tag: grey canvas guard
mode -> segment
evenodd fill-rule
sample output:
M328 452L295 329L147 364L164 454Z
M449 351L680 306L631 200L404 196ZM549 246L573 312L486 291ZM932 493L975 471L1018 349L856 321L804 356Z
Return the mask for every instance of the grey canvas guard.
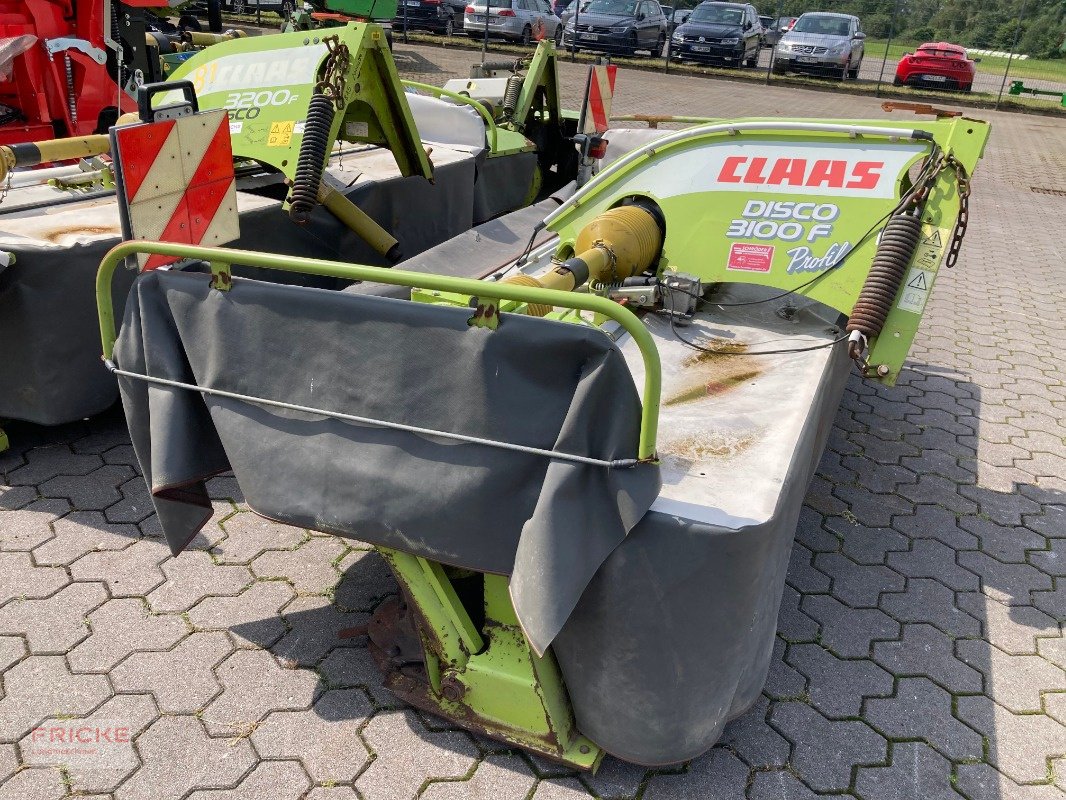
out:
M50 425L66 423L100 413L114 403L118 395L113 377L101 367L94 289L95 273L105 253L120 241L117 206L109 199L53 208L6 212L0 218L0 248L16 257L14 263L0 273L0 336L4 354L0 361L0 417ZM481 222L521 206L533 176L537 154L523 153L488 159L462 154L444 159L440 150L434 184L418 177L363 180L344 192L350 199L396 235L408 257L447 240ZM241 238L230 247L382 265L384 259L322 207L316 208L310 224L302 228L290 222L278 203L242 193ZM114 308L120 313L134 275L119 269L114 282ZM289 282L301 276L276 271L266 274L259 270L256 277ZM336 280L307 280L314 285L340 288ZM345 159L350 171L360 165L359 157ZM350 181L354 172L340 172L338 177Z
M171 551L178 554L212 515L203 480L231 467L251 509L274 520L350 537L469 569L511 575L514 606L532 644L543 652L565 622L594 573L650 506L661 486L657 464L610 469L267 407L121 377L119 383L132 441ZM641 408L629 367L612 341L596 328L507 314L496 331L468 326L471 310L241 279L227 293L211 290L206 275L158 271L140 275L131 291L114 355L119 369L269 399L610 460L635 458Z

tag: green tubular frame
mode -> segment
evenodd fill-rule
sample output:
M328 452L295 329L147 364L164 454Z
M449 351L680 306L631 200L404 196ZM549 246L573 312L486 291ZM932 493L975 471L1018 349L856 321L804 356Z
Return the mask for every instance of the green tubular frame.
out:
M595 295L407 271L339 262L220 248L209 248L162 242L128 241L115 246L101 262L96 281L96 295L104 359L111 359L117 335L111 293L112 278L117 267L128 257L140 254L155 254L210 263L213 269L237 265L332 277L354 281L365 281L514 301L575 309L601 315L618 323L633 339L642 354L645 372L642 400L641 426L637 458L643 461L655 459L658 420L661 391L661 364L657 348L651 335L639 319L629 310L610 300Z

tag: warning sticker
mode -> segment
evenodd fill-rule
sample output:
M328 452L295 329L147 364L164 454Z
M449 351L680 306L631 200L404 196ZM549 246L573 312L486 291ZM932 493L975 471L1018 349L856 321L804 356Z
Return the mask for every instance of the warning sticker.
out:
M897 307L902 310L918 314L923 313L935 275L933 271L912 267L906 279Z
M267 147L285 147L290 145L294 131L295 121L272 122L267 140Z
M293 131L294 135L303 135L305 128L305 121L301 120L301 121L296 122Z
M235 135L241 133L243 129L243 121L235 121L231 120L229 123L229 131L231 135Z
M727 265L728 270L768 273L771 269L775 247L770 245L733 243L730 249Z
M938 228L928 225L923 225L922 236L915 254L914 262L915 266L933 272L937 271L942 259L949 233L948 229Z

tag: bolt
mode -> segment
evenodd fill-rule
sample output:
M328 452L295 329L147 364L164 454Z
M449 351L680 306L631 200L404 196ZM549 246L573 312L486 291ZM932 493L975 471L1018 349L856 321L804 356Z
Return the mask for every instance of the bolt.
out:
M891 371L889 367L884 364L882 364L877 367L877 375L882 378L888 376Z
M466 690L465 686L454 672L444 675L441 679L441 691L444 698L452 702L459 702L465 694Z
M590 751L589 745L580 745L579 750L582 754L588 754Z

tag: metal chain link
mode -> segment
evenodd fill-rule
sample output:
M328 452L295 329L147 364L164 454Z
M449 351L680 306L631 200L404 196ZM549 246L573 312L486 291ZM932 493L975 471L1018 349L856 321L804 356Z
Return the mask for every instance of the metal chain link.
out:
M969 207L968 203L971 190L969 177L964 166L952 155L947 158L947 164L955 170L960 204L959 212L953 232L945 264L948 269L954 267L959 257L963 240L966 234L969 218Z
M347 45L341 42L340 37L335 35L321 39L328 51L323 78L315 87L315 92L330 95L339 111L344 107L344 97L345 81L349 71L351 60L350 51Z

